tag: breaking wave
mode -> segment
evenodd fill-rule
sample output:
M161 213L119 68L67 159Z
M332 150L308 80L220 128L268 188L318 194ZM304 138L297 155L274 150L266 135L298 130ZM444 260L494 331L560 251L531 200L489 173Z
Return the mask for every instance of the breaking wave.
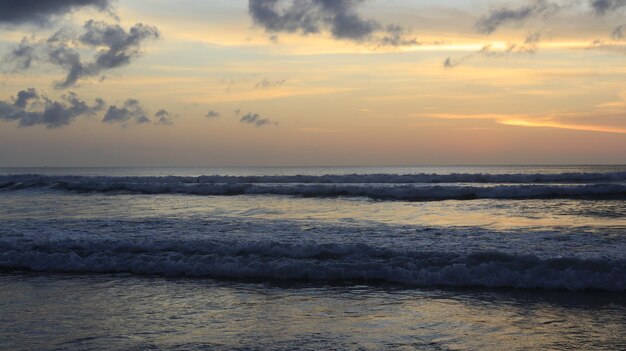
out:
M200 183L220 183L235 184L248 183L252 184L259 183L346 184L368 184L372 183L389 184L424 183L428 184L447 183L499 183L522 184L551 183L585 183L608 182L626 182L626 172L611 172L595 173L571 172L570 173L500 174L474 173L428 174L356 174L334 175L273 175L251 176L229 176L215 175L195 177L185 176L128 176L124 177L104 176L48 176L32 174L22 175L8 175L0 176L0 184L14 182L40 182L44 183L89 181L109 183L113 182L132 183L156 183L177 184Z
M363 197L380 200L421 201L484 199L530 199L563 198L602 199L613 198L626 199L626 172L608 173L520 174L460 174L440 175L428 174L406 175L338 175L316 176L271 176L239 177L233 176L171 177L99 177L77 176L46 176L32 175L0 176L0 190L4 191L37 188L83 192L153 194L230 195L285 195L311 197Z
M205 240L171 241L110 239L101 241L82 238L33 242L0 242L0 269L23 269L47 272L102 273L122 273L238 279L298 280L313 281L348 282L358 281L391 283L412 286L458 286L566 289L571 290L594 289L617 291L626 291L626 263L623 259L562 257L542 258L532 255L517 255L500 252L455 253L424 251L396 251L392 249L372 247L366 244L291 244L276 242L236 242Z

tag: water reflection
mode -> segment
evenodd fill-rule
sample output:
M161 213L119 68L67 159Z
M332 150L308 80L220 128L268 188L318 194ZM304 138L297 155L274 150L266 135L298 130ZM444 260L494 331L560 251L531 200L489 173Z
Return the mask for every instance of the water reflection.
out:
M565 349L625 349L626 343L626 297L621 293L543 291L527 290L409 289L386 286L335 286L325 285L219 282L202 279L172 279L133 276L11 275L0 275L0 307L4 312L0 320L0 341L3 349L140 349L144 348L205 349L366 349L402 348L480 350Z
M446 227L483 227L497 230L512 229L548 229L561 226L587 228L596 226L626 229L626 208L620 200L587 201L583 200L494 200L415 202L383 202L360 199L334 198L326 199L312 199L284 196L234 196L230 197L175 195L123 195L79 194L35 191L22 193L7 193L0 197L0 219L57 218L73 219L100 218L156 218L229 217L287 220L315 220L325 222L340 221Z

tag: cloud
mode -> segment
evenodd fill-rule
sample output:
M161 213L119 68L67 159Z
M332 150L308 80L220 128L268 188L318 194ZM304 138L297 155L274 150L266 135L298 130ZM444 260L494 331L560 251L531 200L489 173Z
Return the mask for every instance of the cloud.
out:
M67 71L65 79L56 83L56 88L62 89L74 86L80 79L98 75L109 70L130 64L132 60L142 55L141 45L144 41L160 38L158 28L142 24L136 24L127 31L117 24L109 24L99 21L89 20L84 24L82 33L78 36L67 30L59 30L45 41L32 43L26 38L5 57L5 61L13 62L16 68L25 70L30 68L34 61L51 64L61 67ZM81 52L87 49L94 53L91 61L84 61L81 57Z
M114 105L110 106L107 111L102 120L103 123L113 124L116 123L123 123L125 127L130 123L139 124L150 123L151 121L147 116L147 114L137 99L127 99L121 107Z
M492 10L490 13L480 19L475 26L478 31L485 34L490 34L497 30L500 26L512 23L518 23L523 22L533 17L540 15L548 15L558 11L559 6L546 0L534 0L530 4L517 8L500 8Z
M626 39L626 33L623 32L626 30L626 25L621 25L614 29L614 30L611 34L611 38L614 40L622 40Z
M173 125L172 118L175 117L171 115L171 113L164 109L161 109L155 113L156 122L154 123L161 125Z
M408 31L404 28L397 25L391 24L386 26L385 33L382 38L379 39L379 46L392 46L396 47L401 46L408 46L421 45L415 37L410 37Z
M457 66L461 64L462 62L462 60L454 60L450 57L447 57L444 61L443 65L445 69L446 68L452 68Z
M591 115L587 112L583 113L560 113L544 115L518 115L496 114L456 114L444 113L423 115L426 117L442 119L491 120L496 123L504 125L523 127L535 127L564 129L581 131L626 134L626 128L624 128L623 123L616 125L610 123L611 117L621 122L623 119L623 114L620 110L616 115L599 114Z
M272 121L266 118L262 118L258 113L248 113L244 115L243 115L240 120L241 123L253 124L257 127L261 127L265 125L272 124L277 124L276 122L272 122Z
M39 25L44 25L49 23L51 17L59 16L84 7L92 7L100 11L110 9L111 1L109 0L19 0L4 0L0 2L0 24L7 24L16 25L25 23L29 23Z
M590 5L597 15L603 15L610 11L614 11L626 6L626 0L590 0Z
M154 115L155 119L154 123L148 116L149 114L137 99L127 99L122 106L113 105L108 108L102 120L102 123L109 124L120 124L125 128L131 125L147 124L168 125L173 125L172 118L176 117L168 111L164 109L159 109Z
M267 79L264 79L254 85L255 88L262 89L270 88L275 87L282 86L286 81L285 79L279 80L271 81Z
M21 109L25 109L29 103L30 101L35 100L39 98L39 96L34 88L30 88L26 90L19 91L16 98L15 99L14 106L15 106Z
M537 49L537 47L542 38L541 33L537 32L533 32L533 33L528 34L524 42L524 44L518 49L522 52L533 53L535 53Z
M366 2L362 0L249 0L249 12L255 24L265 29L273 41L277 41L277 33L299 33L303 35L317 34L328 30L334 39L359 42L374 43L380 46L392 46L415 45L419 44L415 38L407 37L409 32L400 26L392 24L385 27L375 20L362 18L357 9Z
M58 128L68 125L80 116L86 116L93 115L104 108L105 104L104 100L97 98L94 105L89 105L78 97L75 93L69 93L63 96L61 101L52 100L43 95L38 93L34 88L19 91L13 102L5 101L0 101L0 120L11 121L18 121L20 127L26 127L38 125L43 125L49 128Z
M532 18L540 16L548 17L553 15L568 7L575 7L580 3L587 3L591 8L595 14L601 16L613 11L626 7L626 0L600 0L570 1L563 4L558 4L557 1L543 0L532 0L529 4L516 8L510 8L504 7L492 10L478 21L475 26L480 33L491 34L504 25L510 24L521 23Z
M533 54L537 51L539 42L541 41L541 34L537 32L534 32L527 35L524 42L521 44L509 43L504 49L496 49L491 45L486 45L476 52L457 58L448 57L444 61L443 66L448 69L453 68L462 64L466 61L478 56L491 57L500 57L507 56L511 54Z
M595 49L608 48L612 47L612 45L604 40L600 39L597 39L593 41L585 48L588 49Z
M360 0L249 0L249 11L255 24L262 26L267 31L271 33L283 32L308 34L319 33L323 29L329 29L333 36L338 39L361 40L366 38L379 28L379 23L361 18L357 11L357 7L364 1Z
M99 51L96 57L96 64L102 68L113 68L130 63L131 59L141 55L140 46L143 41L150 39L159 39L160 33L156 27L139 23L130 28L127 33L120 25L112 25L99 21L89 20L84 24L85 33L79 37L79 41L83 44L105 49Z
M15 47L4 57L3 62L8 63L13 63L14 67L18 70L26 70L30 68L33 62L37 59L35 47L31 44L28 38L23 38L19 44Z
M205 117L210 118L216 118L220 116L220 113L216 111L212 110L209 110L205 116Z
M96 116L100 111L104 111L107 105L103 99L96 98L94 104L90 105L80 98L75 93L70 92L61 96L61 100L52 100L32 87L18 92L10 101L0 101L0 121L18 121L20 127L26 127L38 125L43 125L51 129L69 125L77 118L83 116ZM103 123L111 124L122 123L124 127L134 124L141 124L152 123L160 125L171 125L175 115L164 109L160 109L154 115L155 119L154 123L149 117L148 114L138 101L134 99L127 99L121 107L109 106L102 120Z

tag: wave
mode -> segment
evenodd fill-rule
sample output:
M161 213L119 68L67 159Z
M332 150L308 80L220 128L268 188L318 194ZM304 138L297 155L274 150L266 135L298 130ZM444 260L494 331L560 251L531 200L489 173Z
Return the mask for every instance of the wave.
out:
M309 197L363 197L380 200L419 201L486 199L541 199L564 198L599 199L626 199L626 183L573 184L490 184L486 185L476 184L455 184L377 183L342 183L338 182L331 184L322 182L314 183L294 183L280 182L276 179L269 183L207 182L208 177L193 178L185 177L99 177L67 176L61 177L33 175L29 176L0 176L0 191L11 191L32 188L39 188L83 192L150 194L182 194L219 196L230 195L285 195ZM364 175L361 180L371 179ZM343 176L326 176L330 177L345 177Z
M467 253L458 253L423 251L398 251L361 244L295 244L275 242L236 242L205 240L172 241L108 239L99 241L85 238L30 242L0 242L0 268L54 272L93 273L124 273L175 276L241 279L294 280L340 282L384 282L411 286L496 287L556 289L578 290L591 289L626 291L626 259L564 257L542 258L532 255L517 255L495 251Z
M556 183L586 183L609 182L626 182L626 172L613 172L593 173L571 172L567 173L544 174L546 173L526 174L522 173L514 174L455 173L447 174L356 174L334 175L279 175L257 176L227 176L215 175L194 177L184 176L117 176L48 176L32 174L24 175L8 175L0 176L0 185L14 182L25 183L37 183L74 182L85 181L109 183L151 183L174 184L207 183L244 184L273 184L277 183L322 184L409 184L417 183L426 184L453 183L480 183L484 184L495 183L521 184Z

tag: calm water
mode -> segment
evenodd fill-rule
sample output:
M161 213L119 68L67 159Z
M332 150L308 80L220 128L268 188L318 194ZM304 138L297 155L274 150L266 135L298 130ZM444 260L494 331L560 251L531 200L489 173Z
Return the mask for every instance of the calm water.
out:
M5 349L299 349L605 349L626 349L626 166L503 167L194 168L0 168L0 348Z

